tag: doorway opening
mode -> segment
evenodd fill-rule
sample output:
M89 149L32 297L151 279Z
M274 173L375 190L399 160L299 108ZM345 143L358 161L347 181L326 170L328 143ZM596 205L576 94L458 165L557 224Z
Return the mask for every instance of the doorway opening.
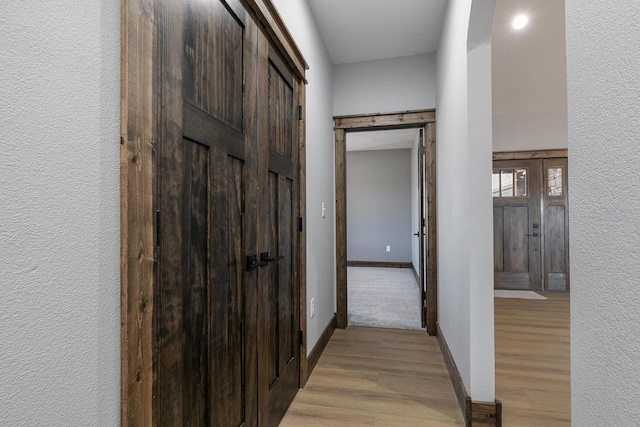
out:
M365 131L422 128L425 172L424 179L426 185L424 197L426 201L423 205L417 237L423 238L425 242L419 258L421 266L417 266L419 287L422 289L421 300L423 323L430 335L436 335L437 306L436 247L436 215L435 205L436 199L435 142L435 110L421 110L392 113L344 116L334 117L336 177L336 270L337 276L336 299L336 324L338 328L347 328L347 266L348 262L347 249L347 181L346 170L347 134Z
M423 143L424 128L403 129L354 132L346 134L347 203L347 298L349 302L347 313L347 326L424 330L422 315L422 301L419 274L419 247L423 239L420 221L422 214L420 207L422 203L419 176L418 168L424 157Z

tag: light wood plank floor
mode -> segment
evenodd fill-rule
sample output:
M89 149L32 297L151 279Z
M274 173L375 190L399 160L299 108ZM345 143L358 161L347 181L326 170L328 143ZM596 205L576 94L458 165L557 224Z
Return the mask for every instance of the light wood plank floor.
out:
M570 332L569 293L542 293L548 300L503 299L495 298L496 387L496 396L503 402L503 426L531 427L537 426L552 427L570 426L570 396L571 392L570 379Z
M430 337L422 331L395 330L351 327L344 330L336 330L304 389L300 390L280 425L285 427L346 426L430 426L439 427L464 425L454 392L435 337Z
M424 332L365 328L349 328L345 330L336 330L304 389L300 390L280 426L284 427L363 426L431 426L436 427L465 425L435 337L429 337ZM503 402L503 425L523 427L532 426L570 426L569 307L569 294L544 294L549 300L495 299L496 379L496 396Z

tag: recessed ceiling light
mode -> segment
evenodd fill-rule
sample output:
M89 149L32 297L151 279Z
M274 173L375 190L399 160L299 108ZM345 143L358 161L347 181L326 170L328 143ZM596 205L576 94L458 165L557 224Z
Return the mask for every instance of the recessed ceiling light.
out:
M513 21L512 25L514 29L519 30L523 28L527 25L528 21L528 17L525 15L518 15Z

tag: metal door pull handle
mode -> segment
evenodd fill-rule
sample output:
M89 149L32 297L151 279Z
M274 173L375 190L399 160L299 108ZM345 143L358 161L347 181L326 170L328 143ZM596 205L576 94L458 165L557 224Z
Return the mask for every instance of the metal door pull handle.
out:
M269 253L267 252L263 252L260 256L260 262L264 262L265 264L271 262L285 258L282 256L269 257Z
M532 234L528 234L525 236L530 237L539 237L539 233L535 232Z

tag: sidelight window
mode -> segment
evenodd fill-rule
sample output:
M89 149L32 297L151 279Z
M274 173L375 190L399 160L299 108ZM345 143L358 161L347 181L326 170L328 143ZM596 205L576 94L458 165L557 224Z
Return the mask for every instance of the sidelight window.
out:
M493 197L525 197L528 195L527 190L527 169L494 169L492 176L492 187Z
M547 174L547 184L548 196L563 196L563 168L559 167L553 167L548 169Z

